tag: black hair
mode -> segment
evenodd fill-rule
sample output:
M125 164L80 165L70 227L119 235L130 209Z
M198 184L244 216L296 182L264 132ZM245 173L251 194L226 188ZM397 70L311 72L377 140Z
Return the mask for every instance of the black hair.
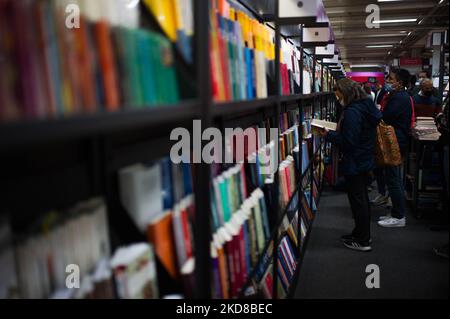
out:
M408 87L410 82L411 75L409 71L408 70L399 68L400 69L393 69L391 72L395 75L398 82L401 82L403 87Z

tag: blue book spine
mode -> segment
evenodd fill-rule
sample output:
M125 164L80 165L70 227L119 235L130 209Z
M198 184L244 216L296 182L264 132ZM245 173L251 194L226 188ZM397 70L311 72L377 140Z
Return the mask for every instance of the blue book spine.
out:
M252 98L256 98L257 96L257 89L256 91L257 85L256 73L255 58L255 51L253 50L251 50L251 61L252 83L251 81L252 89Z
M251 54L251 49L247 48L245 48L245 57L247 68L246 67L247 81L247 97L248 99L252 99L254 98L253 93L253 72Z
M183 176L184 194L185 196L189 195L193 193L192 179L191 168L189 164L187 163L181 163Z
M45 27L48 38L49 43L49 50L45 53L49 56L51 72L54 82L56 107L57 115L64 115L64 108L62 94L61 85L61 81L59 65L59 55L55 21L54 20L54 15L52 12L51 3L47 2L44 2L44 13L47 17L47 19L44 19L45 23Z
M172 209L174 205L173 193L172 180L172 175L171 162L170 158L165 158L160 162L162 175L163 198L163 205L164 209Z

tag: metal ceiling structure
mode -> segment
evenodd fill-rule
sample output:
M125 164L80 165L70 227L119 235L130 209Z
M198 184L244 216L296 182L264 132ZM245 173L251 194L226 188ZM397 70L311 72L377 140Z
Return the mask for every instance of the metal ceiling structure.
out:
M347 65L356 64L363 64L380 65L388 63L394 58L407 54L412 48L425 48L427 35L432 31L448 30L449 22L448 0L345 0L323 0L324 6L334 32L336 43L340 50L343 63ZM375 4L379 6L380 20L418 19L412 22L386 23L380 23L378 28L366 28L366 19L370 13L365 10L369 4Z

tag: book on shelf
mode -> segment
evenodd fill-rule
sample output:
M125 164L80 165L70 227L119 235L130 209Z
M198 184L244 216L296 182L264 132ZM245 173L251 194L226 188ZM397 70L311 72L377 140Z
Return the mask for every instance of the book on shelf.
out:
M185 163L173 164L170 158L166 157L151 164L138 163L124 168L118 171L119 188L121 203L136 225L143 232L145 232L148 224L163 214L168 210L172 210L177 203L192 194L192 175L190 165Z
M310 162L310 150L308 146L308 142L306 141L302 141L302 174L306 174L305 173L309 166Z
M279 284L281 287L279 297L284 298L288 292L292 283L292 280L296 271L297 265L297 259L295 251L288 237L284 236L281 240L278 249L278 272Z
M102 111L109 112L127 108L136 109L158 105L171 105L177 103L180 98L173 51L171 43L163 36L155 32L139 28L139 6L128 8L125 1L61 1L57 0L39 1L16 1L6 0L0 8L1 32L2 39L9 39L0 43L0 50L5 53L2 62L0 76L0 98L3 102L0 106L0 121L14 121L24 119L60 118L80 114L89 114ZM67 3L79 4L81 14L79 28L65 28L66 17L65 9ZM170 0L157 2L163 4Z
M250 193L240 191L243 183L236 180L245 178L242 173L231 174L227 171L213 181L216 197L212 204L213 214L219 214L213 217L213 241L212 248L216 251L212 254L215 267L213 271L214 285L213 289L216 298L229 298L236 297L240 292L249 275L257 265L270 236L268 220L268 212L263 193L259 188ZM237 171L241 171L240 167Z
M159 297L157 279L155 258L152 245L146 243L138 243L117 249L111 261L111 265L114 275L117 288L118 297L122 299L150 299Z
M195 216L191 167L187 163L173 164L170 158L166 157L153 163L147 164L136 164L119 170L119 188L122 205L140 230L146 235L153 248L156 257L173 280L183 283L183 292L185 296L192 294L192 275L194 270L191 264L194 257L193 231L192 227Z
M247 15L236 3L226 0L212 1L210 16L210 60L212 84L212 91L214 100L220 102L234 100L242 100L267 97L269 89L267 78L271 75L268 65L275 60L273 37L273 30Z
M279 166L278 175L279 179L280 201L280 207L285 208L288 204L297 187L297 180L295 168L294 158L289 155Z
M265 299L272 299L273 297L273 284L274 286L273 279L273 264L271 263L266 270L259 284L259 288L261 292L261 296Z
M157 22L171 42L175 43L183 58L189 63L193 63L193 43L194 27L193 4L193 0L168 0L164 1L158 0L143 0L144 4L154 16Z
M104 265L105 261L110 259L110 246L108 224L106 214L106 206L102 198L93 198L79 203L67 210L50 212L32 222L31 228L15 232L5 231L5 235L15 240L13 245L10 241L6 256L8 262L4 265L14 263L16 274L11 276L6 283L2 280L1 286L10 290L4 293L14 293L15 297L28 299L59 298L109 298L113 297L112 275ZM80 287L76 289L69 289L66 285L67 269L75 269L79 271ZM11 291L11 285L13 285L17 277L17 287ZM15 252L11 260L11 248ZM6 229L2 224L2 231Z

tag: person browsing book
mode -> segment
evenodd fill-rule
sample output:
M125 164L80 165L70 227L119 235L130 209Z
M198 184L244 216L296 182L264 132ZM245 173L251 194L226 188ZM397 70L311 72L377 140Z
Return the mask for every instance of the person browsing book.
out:
M336 131L321 129L320 135L339 148L341 155L340 169L345 177L347 193L355 225L352 233L341 238L346 247L360 251L371 251L370 220L370 208L367 187L367 181L369 177L369 173L375 166L374 154L375 150L376 127L380 123L382 116L381 112L377 109L374 103L359 84L349 79L341 79L336 84L334 91L339 102L344 107Z

